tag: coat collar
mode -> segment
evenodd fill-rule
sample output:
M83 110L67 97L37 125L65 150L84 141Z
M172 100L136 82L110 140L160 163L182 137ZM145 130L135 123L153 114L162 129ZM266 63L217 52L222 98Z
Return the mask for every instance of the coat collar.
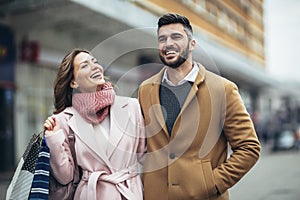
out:
M206 71L205 67L201 64L197 62L194 63L197 64L199 68L199 71L194 85L198 85L197 86L202 83L205 79ZM150 83L151 81L152 85L156 85L157 83L157 85L161 84L162 79L165 71L167 67L168 66L164 66L159 72L150 79Z
M167 67L163 67L160 72L155 75L151 78L147 81L146 80L146 84L148 84L148 81L151 86L149 93L152 107L151 108L151 114L149 115L154 115L156 116L152 119L156 119L166 134L167 137L169 137L168 131L166 126L165 123L162 110L160 105L159 92L160 87L164 72L166 68Z
M149 93L150 95L151 105L160 105L159 92L159 90L166 66L162 68L160 72L159 72L151 78L144 84L146 84L150 83L151 85L151 90ZM199 63L195 63L199 66L199 71L195 81L192 87L180 112L178 116L180 116L182 113L190 103L195 96L198 91L199 86L205 81L206 70L204 66ZM163 129L167 137L169 137L168 131L166 127L165 122L162 111L161 106L152 106L153 113L156 117L157 120ZM172 134L172 137L174 137L174 134ZM175 125L177 119L174 124Z
M110 110L110 125L109 144L106 151L102 148L99 148L99 144L95 138L94 132L93 125L87 122L73 107L69 107L65 109L65 113L71 114L68 124L81 141L85 144L94 152L110 167L109 157L110 158L116 148L117 148L118 144L123 136L123 134L126 129L129 119L129 112L127 112L125 108L126 108L128 104L128 99L127 101L123 98L116 95L114 102Z
M202 82L204 82L206 73L206 69L199 63L195 63L198 65L199 69L199 71L195 81L187 97L183 106L179 115L182 113L189 104L194 97L195 99L196 94L198 91L199 87Z

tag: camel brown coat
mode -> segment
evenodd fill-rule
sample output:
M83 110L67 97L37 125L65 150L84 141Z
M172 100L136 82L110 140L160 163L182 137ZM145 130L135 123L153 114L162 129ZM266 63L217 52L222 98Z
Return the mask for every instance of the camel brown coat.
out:
M200 69L198 75L178 116L174 124L171 135L167 131L159 98L159 90L163 74L165 68L155 75L141 84L139 91L139 99L144 116L147 136L147 155L144 167L143 179L144 187L144 196L145 200L183 200L196 199L225 200L229 199L228 189L238 182L251 168L255 164L259 157L260 151L260 145L250 117L239 94L237 86L230 81L206 70L202 65L198 63ZM231 147L232 154L228 157L228 147ZM218 188L220 194L217 194L216 187Z

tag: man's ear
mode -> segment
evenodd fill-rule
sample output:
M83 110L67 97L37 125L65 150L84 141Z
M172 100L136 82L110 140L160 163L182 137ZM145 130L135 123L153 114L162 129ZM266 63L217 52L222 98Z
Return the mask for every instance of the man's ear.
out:
M194 39L193 38L190 42L190 51L194 50L196 46L196 40Z
M76 83L73 79L70 83L70 87L74 89L78 88L78 86L77 81Z

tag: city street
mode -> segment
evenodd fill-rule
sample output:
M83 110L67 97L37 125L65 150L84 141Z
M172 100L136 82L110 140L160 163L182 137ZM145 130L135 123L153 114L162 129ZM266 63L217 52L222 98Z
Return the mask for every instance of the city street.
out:
M271 153L265 146L262 151L262 155L259 161L249 173L236 185L230 190L231 200L300 200L300 152L291 151ZM4 200L7 186L8 186L10 177L7 177L11 174L1 174L0 185L0 200Z
M231 196L230 200L300 200L300 152L291 151L271 153L268 149L263 149L261 158L251 171L235 186L230 191Z
M27 149L33 134L41 132L48 117L54 114L60 127L70 127L78 137L85 136L76 142L78 163L87 175L86 179L95 177L104 163L94 163L93 158L104 159L105 155L94 153L106 147L111 166L105 166L110 173L122 168L129 171L121 185L130 188L136 188L141 200L142 185L134 180L128 180L135 162L130 156L138 146L143 147L144 141L154 160L149 159L149 169L144 171L158 170L155 180L150 177L149 197L145 199L166 200L161 196L172 196L168 190L172 187L178 194L175 198L186 200L193 197L204 200L199 191L204 190L216 198L217 193L214 182L218 184L221 192L228 188L229 200L300 200L300 64L296 61L300 51L300 0L83 0L18 0L0 0L0 193L0 200L6 200L6 193L21 157L26 154L23 160L35 165ZM25 186L32 187L32 180L25 179L17 173L9 190L9 197L12 190L27 194ZM242 154L232 159L232 164L219 175L225 178L220 185L210 166L217 169L226 166L226 151ZM85 123L97 125L92 129L71 127L72 118L61 117L68 106L82 118L73 125L80 126ZM54 159L57 148L55 132L48 143L51 150L51 163L58 162L62 165L61 171L73 172L64 163L68 160ZM121 190L102 190L95 198L113 199L118 194L126 196ZM119 101L113 101L115 96L122 96L118 99L131 98L130 103L119 106L129 115L122 115L116 108ZM92 187L117 187L113 179L99 183L95 180ZM132 136L141 136L143 118L147 130L146 137L139 140ZM245 166L253 166L241 180L236 181ZM261 143L261 154L258 160L257 142L254 138L254 132ZM163 133L175 136L165 140L159 137ZM32 168L21 164L17 170ZM113 146L125 151L119 155ZM140 104L140 111L132 103ZM102 140L102 132L109 137ZM258 162L253 165L253 154ZM162 184L156 184L160 179L165 180ZM104 130L100 124L104 118ZM197 186L195 191L189 184ZM246 152L249 146L253 152ZM142 165L137 168L142 173ZM186 166L190 174L184 172ZM180 184L190 188L180 188ZM85 191L76 190L84 195ZM22 198L13 196L14 200Z

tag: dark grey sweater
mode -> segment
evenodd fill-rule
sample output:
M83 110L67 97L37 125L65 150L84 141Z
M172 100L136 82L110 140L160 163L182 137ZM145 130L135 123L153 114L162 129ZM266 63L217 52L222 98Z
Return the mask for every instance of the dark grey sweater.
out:
M181 85L177 86L171 86L169 85L165 82L164 81L160 87L160 103L162 108L163 114L168 131L171 136L172 129L176 119L182 107L191 88L193 83L191 82L187 82Z

